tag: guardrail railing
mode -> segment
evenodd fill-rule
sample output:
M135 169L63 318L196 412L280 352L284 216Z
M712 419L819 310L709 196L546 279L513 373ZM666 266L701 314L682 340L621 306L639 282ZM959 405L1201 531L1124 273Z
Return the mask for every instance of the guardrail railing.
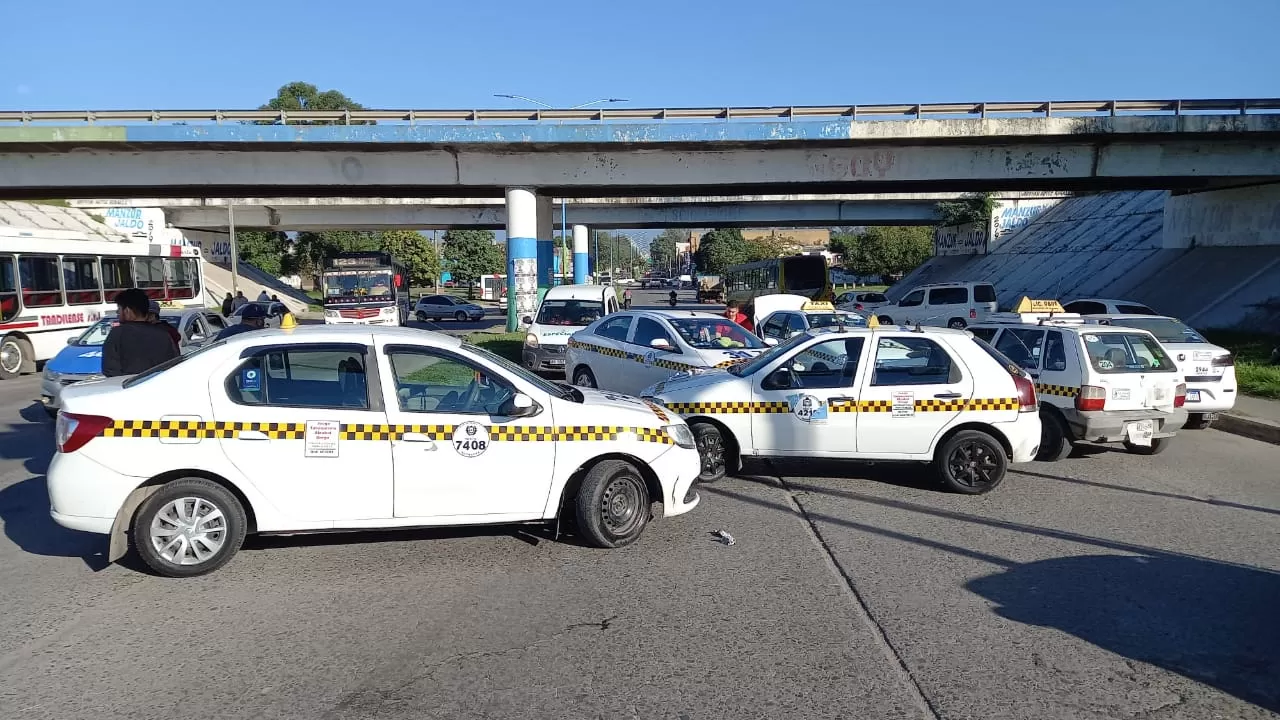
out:
M518 122L573 121L578 122L696 120L789 120L813 118L889 119L896 118L984 118L992 116L1171 115L1215 113L1241 115L1280 110L1280 98L1264 99L1133 100L852 105L685 108L511 109L332 110L279 111L273 110L150 110L0 111L0 123L22 124L63 122L80 124L119 123L181 124L201 123L332 124L403 123Z

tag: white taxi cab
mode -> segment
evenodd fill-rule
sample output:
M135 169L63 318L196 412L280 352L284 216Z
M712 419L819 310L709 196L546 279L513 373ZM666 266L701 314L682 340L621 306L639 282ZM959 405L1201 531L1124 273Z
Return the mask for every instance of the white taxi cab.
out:
M867 318L859 313L837 309L832 303L812 300L803 296L787 294L776 294L757 297L754 301L755 313L754 325L757 333L767 345L775 345L795 334L811 329L853 327L867 327Z
M738 324L720 315L689 311L626 311L605 317L574 334L569 340L566 365L568 377L575 386L604 389L634 395L648 386L677 374L696 374L746 361L762 352L766 347L760 339Z
M661 503L664 517L688 513L699 501L693 486L701 466L690 429L679 417L639 399L557 385L487 351L445 335L413 329L334 326L307 326L240 334L136 376L86 382L66 388L56 428L57 452L47 473L52 517L63 527L111 535L110 560L121 557L129 539L147 565L165 576L192 576L218 569L236 553L246 533L289 533L401 527L558 521L568 514L587 544L615 548L636 540L650 518L651 503Z
M1186 408L1188 412L1187 429L1207 429L1219 413L1231 410L1235 404L1238 388L1234 364L1234 357L1228 349L1209 343L1200 333L1174 318L1149 314L1088 315L1085 320L1090 323L1137 328L1152 333L1174 359L1186 383Z
M1013 313L999 313L968 329L1035 377L1044 429L1039 459L1052 461L1067 457L1077 441L1122 442L1130 452L1149 455L1164 451L1173 435L1187 423L1186 385L1177 365L1152 333L1136 328L1089 324L1079 314L1065 313L1058 301L1023 299Z
M701 481L715 481L737 468L742 457L816 457L834 459L932 462L942 482L953 491L969 494L987 493L1003 480L1008 464L1033 460L1041 435L1035 389L1029 376L993 350L961 330L881 326L873 319L867 329L811 330L796 336L745 363L717 372L668 380L646 389L641 396L684 416L693 430L702 458Z

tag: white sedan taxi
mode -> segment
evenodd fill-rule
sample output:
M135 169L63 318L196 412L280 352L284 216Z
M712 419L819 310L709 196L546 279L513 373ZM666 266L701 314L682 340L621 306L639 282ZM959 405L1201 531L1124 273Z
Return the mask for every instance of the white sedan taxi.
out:
M1002 481L1008 464L1033 460L1042 434L1033 380L1014 363L963 331L935 328L879 327L874 321L865 329L806 331L751 360L719 373L672 379L646 389L641 396L687 418L702 455L701 481L713 481L736 469L742 457L816 457L834 459L932 462L942 482L953 491L974 495L990 491Z
M161 575L192 576L216 570L232 558L247 533L287 533L453 525L559 521L567 513L584 542L601 547L618 547L636 540L650 519L652 503L661 503L664 517L689 512L699 501L694 485L701 464L690 429L679 417L638 399L551 383L498 356L445 335L412 329L332 325L239 334L133 377L91 381L66 388L56 428L57 452L47 473L52 518L63 527L111 535L109 559L119 559L130 540L144 562Z
M656 382L680 374L697 374L726 368L751 359L765 350L765 344L748 330L723 316L694 311L627 311L608 315L572 335L569 341L566 362L567 376L575 386L603 389L633 395Z
M767 345L775 345L798 333L812 329L829 328L854 328L867 326L867 318L859 313L836 309L831 303L815 301L801 295L776 294L757 297L754 301L755 313L754 325L757 333Z

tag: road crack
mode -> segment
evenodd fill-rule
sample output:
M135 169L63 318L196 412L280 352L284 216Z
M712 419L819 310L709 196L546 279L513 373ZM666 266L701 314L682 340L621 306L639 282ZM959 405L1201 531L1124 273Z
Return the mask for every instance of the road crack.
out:
M835 574L850 597L852 608L885 657L891 669L898 678L912 701L929 720L941 720L942 714L926 694L917 679L858 589L853 578L838 560L833 550L801 501L803 493L793 490L770 461L769 466L776 481L793 510L805 523L811 537L824 553L829 569Z

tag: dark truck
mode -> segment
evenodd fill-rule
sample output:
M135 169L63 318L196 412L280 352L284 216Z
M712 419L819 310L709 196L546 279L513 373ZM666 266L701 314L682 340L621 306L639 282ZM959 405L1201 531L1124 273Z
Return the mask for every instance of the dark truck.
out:
M698 276L697 285L696 298L699 303L711 302L712 303L720 303L724 302L724 286L720 276L712 275Z

